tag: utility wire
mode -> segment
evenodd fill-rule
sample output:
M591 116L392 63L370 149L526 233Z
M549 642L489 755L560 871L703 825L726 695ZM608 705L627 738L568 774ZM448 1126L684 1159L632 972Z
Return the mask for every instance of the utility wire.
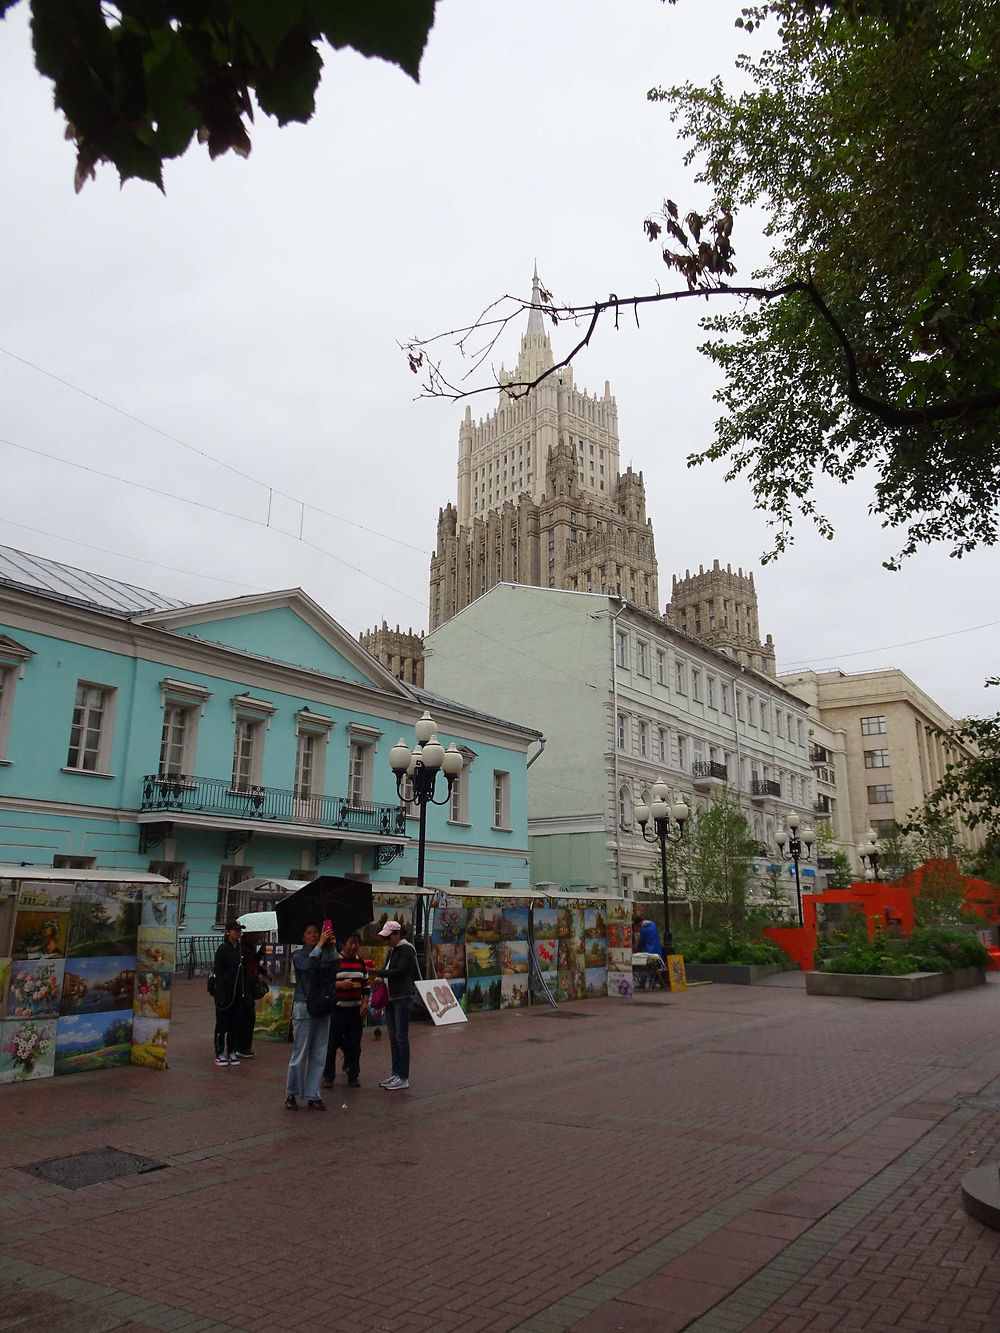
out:
M817 658L798 661L782 667L779 674L785 674L798 668L828 661L859 656L864 656L874 653L926 643L998 626L1000 621L965 628L876 648L872 648L845 653L831 653Z

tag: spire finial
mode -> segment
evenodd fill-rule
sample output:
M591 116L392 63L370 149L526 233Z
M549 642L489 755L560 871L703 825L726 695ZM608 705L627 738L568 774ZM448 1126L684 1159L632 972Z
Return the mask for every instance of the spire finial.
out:
M527 336L544 336L545 328L541 308L541 288L537 268L537 258L534 262L531 301L532 309L530 310L526 332Z

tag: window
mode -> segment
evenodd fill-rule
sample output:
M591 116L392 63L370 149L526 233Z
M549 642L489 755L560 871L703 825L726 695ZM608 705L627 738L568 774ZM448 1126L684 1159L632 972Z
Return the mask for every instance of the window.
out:
M784 732L783 728L785 726L783 721L784 717L782 710L776 708L775 713L775 725L776 733L779 738L783 738Z
M215 926L222 926L226 920L236 917L249 910L250 891L239 891L237 885L245 880L253 878L253 867L231 864L223 864L220 868L217 893L216 918Z
M616 631L616 662L619 667L625 668L628 664L628 635L621 631Z
M886 720L884 715L880 716L861 717L861 733L864 735L883 734L886 732Z
M735 697L736 717L738 721L743 721L744 716L743 711L743 697L740 691L736 690Z
M648 676L648 644L641 640L637 640L636 645L636 671L638 675L644 676Z
M193 765L187 765L185 761L190 749L191 741L191 733L194 729L189 708L175 704L169 704L164 709L158 773L160 777L179 776L189 773Z
M706 681L707 687L707 701L709 708L715 709L717 707L716 702L716 682L714 676L708 676Z
M169 861L150 861L148 867L149 873L161 875L169 879L177 891L178 901L178 919L183 919L185 908L185 900L188 881L188 871L186 863Z
M6 752L13 706L13 698L17 680L23 677L25 664L34 655L33 651L7 636L0 633L0 763L6 762Z
M656 655L656 677L657 683L664 686L667 684L666 673L666 655L662 650L657 650Z
M617 746L619 750L626 750L628 734L628 716L620 712L617 716Z
M797 742L800 747L804 747L803 726L803 722L801 718L797 718Z
M686 738L679 734L677 738L678 764L682 770L686 768L687 756L687 745Z
M701 674L700 670L692 669L691 674L692 697L695 702L702 702L701 681Z
M877 768L890 767L889 752L886 748L876 750L864 750L864 764L867 769Z
M753 696L747 694L746 699L746 709L748 726L756 726L755 717L755 701Z
M264 725L259 718L237 717L235 735L232 780L232 787L236 790L244 791L253 786L259 785L262 763L262 752Z
M316 794L316 779L322 775L317 772L317 752L319 748L317 734L307 731L301 731L297 739L294 782L295 795L298 800L306 800Z
M649 724L644 721L640 721L638 725L638 752L639 756L644 758L648 757L649 747Z
M891 819L872 819L870 822L871 826L875 833L877 838L886 838L894 835L898 827L896 821Z
M761 701L760 708L760 728L765 731L769 730L768 707L765 701Z
M726 683L721 683L721 704L722 712L728 716L730 713L730 696L729 685Z
M869 785L867 789L869 804L877 804L892 803L894 799L892 784L878 784L874 785Z
M618 792L618 821L620 829L627 829L631 827L632 820L631 793L628 786L621 786Z
M375 728L357 723L350 723L347 728L349 748L348 761L348 799L351 806L358 807L371 802L372 798L375 750L377 741L382 733Z
M687 693L686 682L686 664L679 659L675 661L675 688L678 693L683 695Z
M70 771L104 773L108 771L116 691L111 688L79 681L76 693L66 767Z
M495 770L493 776L493 828L498 829L508 830L510 826L510 777L509 772Z
M466 823L467 819L465 815L465 788L464 775L460 774L454 781L451 790L449 812L449 821L456 823Z
M53 859L53 868L80 869L97 869L97 857L93 855L89 856L83 855L54 854Z
M664 728L658 728L658 734L657 759L664 763L668 762L669 750L669 732Z

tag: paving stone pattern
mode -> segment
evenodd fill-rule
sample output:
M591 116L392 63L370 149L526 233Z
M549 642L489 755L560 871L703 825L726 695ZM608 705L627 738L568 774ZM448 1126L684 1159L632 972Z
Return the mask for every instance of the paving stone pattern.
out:
M963 1213L958 1186L965 1169L1000 1157L1000 979L986 987L912 1005L808 997L799 985L700 986L681 993L563 1006L588 1022L555 1021L542 1011L484 1015L458 1028L413 1027L412 1090L390 1095L376 1086L388 1072L388 1043L365 1041L361 1089L331 1089L326 1114L282 1108L286 1045L259 1044L257 1059L228 1070L211 1063L212 1006L200 981L176 983L168 1071L108 1071L0 1088L0 1329L65 1331L284 1329L494 1330L761 1333L857 1328L935 1333L1000 1331L1000 1236ZM22 1170L31 1163L109 1147L164 1161L166 1169L69 1190Z

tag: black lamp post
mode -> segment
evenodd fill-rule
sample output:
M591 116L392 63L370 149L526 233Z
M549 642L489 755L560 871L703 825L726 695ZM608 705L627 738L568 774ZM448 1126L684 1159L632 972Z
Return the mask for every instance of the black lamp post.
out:
M450 801L452 789L464 766L464 758L453 741L446 751L437 738L437 725L426 710L414 727L417 744L411 751L402 737L391 750L389 758L396 780L397 793L401 801L417 804L419 809L417 882L418 914L422 919L416 932L423 937L424 971L427 972L427 920L429 913L423 895L425 867L426 813L428 804L445 805ZM447 783L447 791L441 800L434 799L438 772L443 772Z
M866 878L878 881L880 860L877 840L874 828L868 827L865 843L859 846L859 854L862 864L865 868Z
M678 797L672 805L668 805L669 788L662 780L658 780L651 788L652 806L636 805L634 813L644 841L652 843L658 842L660 847L661 875L664 909L664 922L663 943L664 959L672 952L672 936L670 925L666 849L667 843L677 843L682 839L686 820L689 814L689 807ZM647 833L647 826L652 816L655 831L651 835Z
M798 832L801 817L794 810L786 816L787 828L780 828L775 836L781 857L790 856L794 865L798 919L799 927L804 925L799 863L800 859L808 860L815 837L814 830L808 826L803 827L801 837ZM803 855L803 844L806 850Z

